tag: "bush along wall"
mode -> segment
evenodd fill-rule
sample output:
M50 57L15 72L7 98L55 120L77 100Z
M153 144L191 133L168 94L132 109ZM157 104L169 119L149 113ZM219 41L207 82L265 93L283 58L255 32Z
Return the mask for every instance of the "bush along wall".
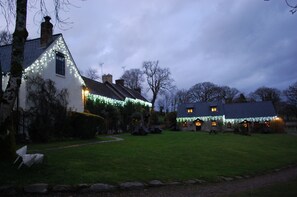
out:
M149 113L149 108L136 103L128 102L123 106L119 105L112 105L99 100L88 100L87 99L86 108L90 113L98 115L104 118L105 120L106 126L106 130L102 133L112 133L127 132L131 132L133 119L132 117L134 113L139 113L143 114L144 121L145 120L146 120Z
M70 112L69 111L70 125L71 125L72 137L76 138L87 139L93 138L97 135L95 134L101 131L101 130L105 130L105 123L104 119L100 116L88 113Z

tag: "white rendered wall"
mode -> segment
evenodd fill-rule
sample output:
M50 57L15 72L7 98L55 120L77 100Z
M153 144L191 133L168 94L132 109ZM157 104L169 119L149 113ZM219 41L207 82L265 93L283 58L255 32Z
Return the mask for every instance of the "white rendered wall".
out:
M26 81L24 78L36 75L40 75L43 79L49 79L55 82L55 85L58 90L67 89L68 93L68 107L71 111L84 112L84 107L82 95L82 87L84 83L79 73L72 57L61 35L52 44L32 65L25 70L25 76L23 76L22 82L19 93L19 107L25 109L26 109ZM55 57L56 51L63 53L65 56L65 76L57 75L55 70L56 66L56 61ZM3 89L5 89L7 82L8 77L3 77Z

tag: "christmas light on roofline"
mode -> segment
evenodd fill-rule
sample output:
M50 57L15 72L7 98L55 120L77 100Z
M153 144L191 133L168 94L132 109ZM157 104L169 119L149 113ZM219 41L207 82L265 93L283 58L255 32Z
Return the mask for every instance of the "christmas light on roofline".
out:
M109 105L118 106L125 106L128 102L132 102L134 104L139 104L146 107L152 107L152 104L148 102L138 99L126 98L124 101L110 98L104 96L93 94L89 93L91 94L88 94L88 99L92 100L93 101L98 101Z

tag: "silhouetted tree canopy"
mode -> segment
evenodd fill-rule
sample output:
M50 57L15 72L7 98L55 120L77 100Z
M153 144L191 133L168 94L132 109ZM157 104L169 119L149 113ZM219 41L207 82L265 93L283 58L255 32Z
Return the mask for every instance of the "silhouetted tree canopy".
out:
M128 71L127 69L121 77L125 82L125 86L132 89L142 89L143 76L143 72L139 69L129 69Z
M253 99L256 101L272 101L274 104L280 101L281 100L280 98L281 92L277 89L275 88L261 87L256 90L256 91L251 94Z
M295 82L295 83L288 87L284 92L284 93L287 98L289 103L296 106L297 108L297 82Z
M86 71L86 76L91 79L94 80L98 80L100 78L98 74L98 71L96 69L90 68Z

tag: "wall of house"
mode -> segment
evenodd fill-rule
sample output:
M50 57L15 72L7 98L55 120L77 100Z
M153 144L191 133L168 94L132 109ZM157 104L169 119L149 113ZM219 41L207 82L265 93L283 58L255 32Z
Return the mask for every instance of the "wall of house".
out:
M26 76L31 76L37 74L41 76L45 79L50 79L55 82L56 88L60 90L63 89L67 89L69 94L68 101L68 107L71 111L84 112L84 107L82 91L82 87L84 83L81 77L78 72L77 68L71 55L62 37L59 37L32 65L25 70L25 76L23 76L22 82L19 93L19 107L25 109L26 109ZM56 74L56 66L55 54L57 51L63 53L66 59L65 76L63 76ZM3 90L6 86L8 77L4 77L3 82Z
M61 35L50 47L49 47L47 51L49 55L48 61L44 67L43 72L41 72L41 76L45 79L50 79L55 82L56 88L60 90L67 89L69 94L68 101L68 106L71 111L75 111L82 112L84 111L84 107L82 95L82 88L83 82L72 57ZM63 76L56 74L56 64L55 53L59 52L65 55L66 62L65 71L65 76Z

